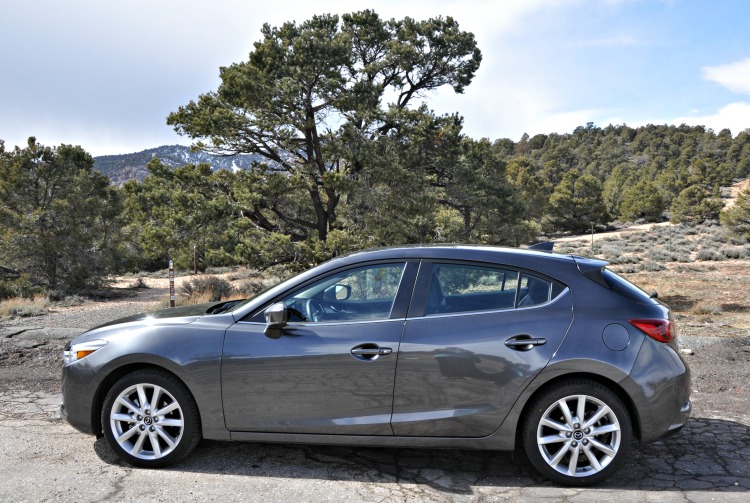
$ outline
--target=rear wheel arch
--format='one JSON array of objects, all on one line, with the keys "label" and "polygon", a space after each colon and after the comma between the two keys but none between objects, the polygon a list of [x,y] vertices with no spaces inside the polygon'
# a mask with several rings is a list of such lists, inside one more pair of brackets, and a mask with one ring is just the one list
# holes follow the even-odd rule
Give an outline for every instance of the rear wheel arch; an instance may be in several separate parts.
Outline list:
[{"label": "rear wheel arch", "polygon": [[622,401],[626,408],[632,425],[633,433],[634,437],[640,441],[641,437],[641,430],[640,419],[637,410],[633,401],[629,394],[616,382],[602,375],[584,372],[578,373],[570,373],[551,378],[539,386],[526,400],[517,421],[516,428],[515,445],[517,447],[522,445],[522,427],[524,422],[528,416],[530,409],[539,396],[545,393],[551,388],[572,380],[586,380],[595,382],[606,387],[616,395]]},{"label": "rear wheel arch", "polygon": [[633,421],[625,403],[612,388],[596,380],[569,376],[543,387],[535,396],[521,419],[522,444],[527,457],[535,468],[548,479],[565,485],[576,486],[585,486],[597,483],[611,476],[627,458],[632,440]]}]

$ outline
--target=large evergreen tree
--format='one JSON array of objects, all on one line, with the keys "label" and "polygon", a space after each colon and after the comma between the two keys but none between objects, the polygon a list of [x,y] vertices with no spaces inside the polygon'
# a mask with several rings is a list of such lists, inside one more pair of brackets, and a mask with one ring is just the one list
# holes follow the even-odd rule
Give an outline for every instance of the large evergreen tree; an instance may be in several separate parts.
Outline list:
[{"label": "large evergreen tree", "polygon": [[2,222],[2,234],[0,238],[0,264],[27,274],[35,281],[43,284],[52,290],[73,291],[95,286],[109,270],[116,268],[119,252],[122,202],[120,192],[110,185],[106,177],[93,170],[93,158],[80,147],[67,145],[52,148],[41,145],[32,136],[26,148],[0,153],[0,218]]},{"label": "large evergreen tree", "polygon": [[[416,185],[398,187],[399,193],[418,193],[422,179],[409,174],[426,172],[432,159],[443,155],[442,125],[454,122],[450,117],[436,117],[427,109],[414,102],[434,90],[448,86],[459,94],[471,82],[482,58],[471,33],[461,31],[452,17],[418,21],[408,18],[385,21],[369,10],[341,16],[321,15],[299,24],[290,21],[275,29],[266,24],[247,61],[220,69],[222,83],[216,92],[208,92],[167,117],[177,132],[197,140],[196,147],[218,153],[256,153],[268,160],[253,188],[263,195],[283,186],[286,198],[308,203],[289,207],[262,200],[244,215],[257,229],[290,237],[294,242],[314,238],[324,242],[332,231],[343,231],[353,220],[343,221],[341,204],[368,183],[380,181],[391,171]],[[419,155],[405,156],[396,164],[389,162],[388,148],[399,152],[419,145],[430,146]],[[355,219],[362,214],[354,209],[350,214]]]},{"label": "large evergreen tree", "polygon": [[722,212],[720,216],[722,224],[726,226],[732,232],[750,241],[750,188],[740,192],[734,205]]}]

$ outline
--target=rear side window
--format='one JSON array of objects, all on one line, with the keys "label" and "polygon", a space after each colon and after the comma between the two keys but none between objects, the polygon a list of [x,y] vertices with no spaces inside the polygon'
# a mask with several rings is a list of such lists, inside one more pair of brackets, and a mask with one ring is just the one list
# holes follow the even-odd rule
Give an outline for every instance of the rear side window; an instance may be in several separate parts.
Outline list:
[{"label": "rear side window", "polygon": [[432,273],[428,288],[425,315],[509,309],[539,305],[548,302],[561,293],[564,287],[547,279],[513,270],[475,265],[453,264],[441,264],[437,263],[432,265]]},{"label": "rear side window", "polygon": [[529,275],[523,274],[521,278],[518,307],[525,307],[542,304],[548,302],[552,297],[552,283],[546,280]]},{"label": "rear side window", "polygon": [[652,298],[651,298],[649,294],[639,288],[620,276],[605,268],[602,271],[602,277],[612,291],[630,300],[641,303],[657,304],[659,302]]}]

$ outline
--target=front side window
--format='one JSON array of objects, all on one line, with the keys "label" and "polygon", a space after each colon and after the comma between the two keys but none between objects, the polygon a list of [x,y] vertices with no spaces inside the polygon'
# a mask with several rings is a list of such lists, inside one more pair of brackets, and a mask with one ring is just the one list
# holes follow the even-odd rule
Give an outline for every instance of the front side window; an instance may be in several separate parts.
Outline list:
[{"label": "front side window", "polygon": [[290,322],[322,322],[355,321],[388,319],[394,303],[404,269],[405,263],[396,264],[377,264],[343,271],[325,277],[282,300],[290,311]]}]

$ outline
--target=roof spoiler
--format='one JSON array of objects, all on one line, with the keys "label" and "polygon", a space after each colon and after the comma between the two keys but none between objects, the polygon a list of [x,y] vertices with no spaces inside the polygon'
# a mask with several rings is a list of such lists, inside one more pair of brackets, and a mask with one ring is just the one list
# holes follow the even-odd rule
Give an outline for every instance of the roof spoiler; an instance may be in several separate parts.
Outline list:
[{"label": "roof spoiler", "polygon": [[579,271],[586,277],[610,290],[611,288],[602,275],[602,271],[608,262],[603,260],[586,258],[574,256]]},{"label": "roof spoiler", "polygon": [[553,252],[554,242],[552,241],[543,242],[537,243],[528,247],[527,249],[532,250],[546,252]]}]

